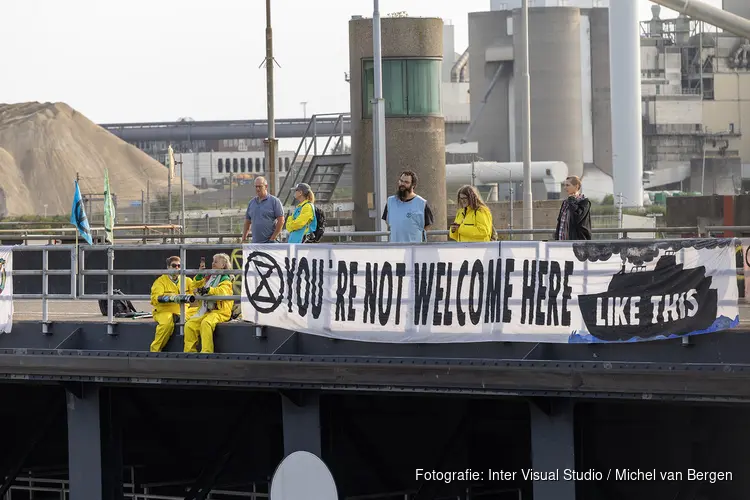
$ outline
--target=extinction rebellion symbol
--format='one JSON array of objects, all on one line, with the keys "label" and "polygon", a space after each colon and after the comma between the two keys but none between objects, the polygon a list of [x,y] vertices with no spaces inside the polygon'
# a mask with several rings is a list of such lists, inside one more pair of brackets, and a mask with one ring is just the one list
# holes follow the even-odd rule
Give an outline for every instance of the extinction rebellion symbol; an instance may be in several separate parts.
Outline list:
[{"label": "extinction rebellion symbol", "polygon": [[7,277],[6,268],[6,263],[5,259],[0,258],[0,293],[4,293],[3,292],[6,286]]},{"label": "extinction rebellion symbol", "polygon": [[[281,268],[274,258],[265,252],[251,252],[246,261],[243,278],[246,295],[251,305],[260,313],[271,313],[281,304],[283,297],[283,276]],[[255,288],[251,294],[251,281]],[[250,269],[254,269],[254,273],[250,273]]]}]

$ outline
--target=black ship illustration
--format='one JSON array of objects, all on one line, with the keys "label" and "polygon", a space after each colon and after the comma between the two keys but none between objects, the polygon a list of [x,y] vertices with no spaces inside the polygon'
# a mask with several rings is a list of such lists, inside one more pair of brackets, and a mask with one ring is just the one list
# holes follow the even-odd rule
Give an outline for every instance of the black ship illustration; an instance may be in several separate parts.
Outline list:
[{"label": "black ship illustration", "polygon": [[[717,289],[711,289],[712,277],[706,275],[706,270],[704,266],[684,270],[684,264],[677,264],[674,249],[669,249],[657,262],[655,267],[651,272],[646,270],[645,262],[653,260],[659,253],[658,248],[653,248],[646,259],[626,257],[627,251],[619,252],[623,262],[621,270],[611,280],[607,291],[597,294],[579,295],[578,300],[580,310],[588,331],[592,336],[603,341],[625,341],[635,338],[646,339],[662,336],[666,337],[684,335],[697,331],[708,329],[715,322],[718,305]],[[597,313],[598,299],[601,299],[602,308],[607,308],[611,305],[609,298],[621,300],[638,296],[638,311],[636,324],[597,325]],[[697,311],[692,310],[695,305],[684,300],[681,306],[682,313],[678,319],[671,315],[665,320],[663,312],[664,304],[660,302],[654,305],[651,298],[669,296],[669,301],[673,300],[676,294],[685,294],[691,290],[696,290],[694,298],[697,303]],[[625,318],[630,318],[630,301],[623,301]],[[657,312],[657,322],[653,324],[654,307],[658,308]],[[626,259],[632,263],[628,272]],[[643,247],[637,253],[643,257]],[[689,315],[684,312],[687,308],[691,309]]]}]

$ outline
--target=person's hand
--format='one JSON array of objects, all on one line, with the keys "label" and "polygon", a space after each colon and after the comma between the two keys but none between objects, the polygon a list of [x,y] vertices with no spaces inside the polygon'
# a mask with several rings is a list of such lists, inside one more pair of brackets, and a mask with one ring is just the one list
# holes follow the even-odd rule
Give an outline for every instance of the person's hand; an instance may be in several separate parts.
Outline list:
[{"label": "person's hand", "polygon": [[455,223],[454,223],[450,225],[451,232],[456,232],[460,226],[459,224]]},{"label": "person's hand", "polygon": [[196,293],[199,295],[203,296],[208,294],[209,288],[210,287],[200,287],[196,289]]},{"label": "person's hand", "polygon": [[201,261],[199,266],[199,270],[204,270],[206,268],[205,261]]}]

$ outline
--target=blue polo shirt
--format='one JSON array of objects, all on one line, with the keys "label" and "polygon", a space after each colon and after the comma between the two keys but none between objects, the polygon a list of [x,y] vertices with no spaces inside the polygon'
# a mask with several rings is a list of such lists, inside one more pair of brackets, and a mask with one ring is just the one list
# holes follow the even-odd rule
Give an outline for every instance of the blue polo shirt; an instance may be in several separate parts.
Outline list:
[{"label": "blue polo shirt", "polygon": [[268,243],[274,232],[277,218],[283,216],[283,207],[281,201],[276,197],[269,194],[266,198],[261,200],[256,196],[250,200],[246,213],[246,219],[251,222],[251,239],[252,243]]}]

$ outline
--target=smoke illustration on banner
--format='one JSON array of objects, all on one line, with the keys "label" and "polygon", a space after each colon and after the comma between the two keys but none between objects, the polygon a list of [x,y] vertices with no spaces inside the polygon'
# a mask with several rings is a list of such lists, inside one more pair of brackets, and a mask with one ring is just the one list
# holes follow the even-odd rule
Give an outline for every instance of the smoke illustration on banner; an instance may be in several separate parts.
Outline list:
[{"label": "smoke illustration on banner", "polygon": [[[718,290],[710,287],[714,278],[706,275],[706,266],[700,266],[690,269],[677,262],[676,252],[685,248],[701,248],[706,250],[728,248],[734,253],[734,242],[730,240],[709,239],[705,240],[682,240],[659,242],[644,246],[635,247],[618,242],[611,244],[573,244],[574,255],[581,261],[610,260],[615,253],[620,255],[622,268],[611,280],[607,290],[601,293],[579,296],[579,307],[587,329],[594,338],[606,341],[623,341],[638,337],[645,338],[678,336],[693,333],[701,333],[731,327],[734,320],[724,316],[717,318],[718,304]],[[646,263],[657,261],[653,269],[647,270]]]},{"label": "smoke illustration on banner", "polygon": [[10,333],[12,329],[13,317],[13,280],[12,276],[13,258],[12,247],[0,247],[0,333]]},{"label": "smoke illustration on banner", "polygon": [[609,243],[539,242],[509,242],[462,244],[369,246],[365,245],[244,245],[242,318],[253,323],[342,339],[397,343],[431,343],[513,341],[572,343],[633,342],[707,333],[738,326],[739,316],[734,243],[732,239],[653,241],[621,241]]}]

